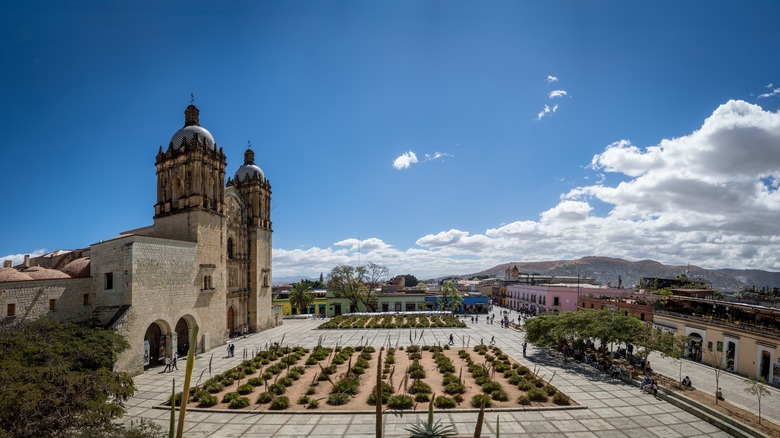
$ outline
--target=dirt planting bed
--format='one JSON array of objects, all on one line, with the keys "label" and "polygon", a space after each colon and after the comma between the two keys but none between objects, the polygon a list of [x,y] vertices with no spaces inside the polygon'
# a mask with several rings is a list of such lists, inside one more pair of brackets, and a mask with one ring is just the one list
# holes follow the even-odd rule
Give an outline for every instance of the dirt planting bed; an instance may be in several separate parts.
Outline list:
[{"label": "dirt planting bed", "polygon": [[349,316],[339,315],[317,327],[320,329],[354,329],[377,328],[433,328],[437,327],[444,328],[465,328],[466,324],[457,317],[451,314],[434,314],[430,315],[420,314],[407,314],[409,315],[387,313],[380,315],[351,315]]},{"label": "dirt planting bed", "polygon": [[[435,346],[414,346],[379,350],[366,346],[331,348],[318,347],[311,350],[300,347],[273,347],[231,370],[211,378],[192,389],[188,408],[227,409],[250,411],[276,410],[281,411],[371,411],[375,410],[375,393],[377,362],[381,354],[383,404],[387,410],[425,409],[432,396],[437,409],[467,409],[478,408],[483,399],[487,408],[520,408],[575,405],[568,397],[533,374],[531,370],[515,362],[496,347],[480,345],[467,350]],[[180,403],[181,394],[177,394],[176,403]]]}]

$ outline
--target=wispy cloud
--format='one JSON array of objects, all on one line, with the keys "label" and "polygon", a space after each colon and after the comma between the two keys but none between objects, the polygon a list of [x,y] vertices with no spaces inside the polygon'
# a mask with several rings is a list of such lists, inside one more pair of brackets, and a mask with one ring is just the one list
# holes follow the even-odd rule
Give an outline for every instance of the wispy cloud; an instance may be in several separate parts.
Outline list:
[{"label": "wispy cloud", "polygon": [[560,105],[554,105],[552,108],[545,104],[544,109],[540,112],[538,114],[536,120],[540,120],[546,116],[550,115],[556,112],[559,106]]},{"label": "wispy cloud", "polygon": [[413,151],[407,151],[401,155],[396,158],[393,162],[393,168],[400,170],[409,168],[413,164],[418,163],[418,159],[416,155]]},{"label": "wispy cloud", "polygon": [[425,158],[423,162],[427,162],[445,158],[448,157],[453,157],[453,155],[452,154],[439,152],[438,151],[433,154],[434,155],[425,154]]},{"label": "wispy cloud", "polygon": [[20,265],[23,261],[25,255],[30,255],[30,257],[38,257],[49,252],[45,249],[39,249],[30,253],[24,254],[11,254],[1,257],[0,256],[0,261],[11,260],[13,266]]},{"label": "wispy cloud", "polygon": [[564,90],[554,90],[549,93],[548,96],[551,99],[555,98],[560,97],[566,96],[568,93]]},{"label": "wispy cloud", "polygon": [[546,82],[550,83],[551,82],[556,82],[558,81],[558,77],[552,75],[548,75],[546,79]]},{"label": "wispy cloud", "polygon": [[[758,98],[767,98],[775,96],[780,96],[780,88],[774,88],[772,91],[758,95]],[[766,87],[768,87],[772,86],[772,84],[770,84]]]}]

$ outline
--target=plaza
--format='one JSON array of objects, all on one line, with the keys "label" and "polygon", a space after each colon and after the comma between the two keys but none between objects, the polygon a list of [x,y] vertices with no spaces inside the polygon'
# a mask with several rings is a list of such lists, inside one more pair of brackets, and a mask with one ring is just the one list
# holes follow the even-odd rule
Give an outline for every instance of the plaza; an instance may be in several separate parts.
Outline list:
[{"label": "plaza", "polygon": [[[503,436],[597,437],[727,437],[731,435],[667,402],[639,392],[637,388],[595,371],[572,368],[549,351],[528,346],[526,358],[521,355],[525,333],[482,321],[460,329],[426,329],[421,344],[445,344],[451,332],[455,336],[455,348],[460,348],[464,339],[472,346],[495,336],[497,345],[515,360],[529,367],[571,397],[582,409],[485,412],[484,436],[495,436],[496,417],[500,415],[500,431]],[[322,413],[315,410],[302,413],[268,412],[204,411],[187,410],[185,437],[225,437],[256,436],[365,437],[374,435],[375,417],[373,412]],[[196,356],[192,382],[208,379],[208,365],[212,362],[212,375],[225,371],[240,363],[246,350],[247,354],[270,343],[283,341],[285,345],[315,346],[320,338],[324,346],[368,344],[379,347],[390,338],[393,345],[409,345],[408,329],[316,330],[321,320],[307,319],[303,320],[286,320],[282,326],[231,341],[236,345],[235,357],[227,358],[224,346]],[[124,421],[147,419],[157,423],[167,430],[170,412],[159,408],[170,394],[172,377],[176,379],[177,390],[181,390],[186,362],[181,361],[178,371],[160,374],[161,366],[134,377],[138,391],[128,402]],[[755,399],[744,391],[744,378],[725,373],[719,381],[728,402],[754,412]],[[384,434],[388,437],[409,436],[404,428],[427,416],[424,412],[384,413]],[[434,417],[454,426],[460,436],[473,435],[478,413],[437,410]],[[714,377],[708,375],[708,367],[685,361],[682,373],[691,377],[696,387],[706,393],[708,386],[714,386]],[[771,394],[762,405],[762,417],[777,422],[780,417],[780,407],[776,401],[780,391],[770,387]],[[674,377],[679,370],[678,362],[651,356],[654,370]]]}]

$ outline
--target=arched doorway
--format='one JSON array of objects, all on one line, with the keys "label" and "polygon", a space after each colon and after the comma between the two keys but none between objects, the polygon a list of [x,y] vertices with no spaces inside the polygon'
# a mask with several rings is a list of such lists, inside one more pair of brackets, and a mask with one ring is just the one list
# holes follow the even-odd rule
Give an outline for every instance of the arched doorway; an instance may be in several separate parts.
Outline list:
[{"label": "arched doorway", "polygon": [[164,359],[166,352],[166,336],[163,329],[156,321],[149,326],[144,336],[144,364],[145,368],[149,368],[164,364]]},{"label": "arched doorway", "polygon": [[701,361],[703,354],[702,347],[703,349],[703,339],[699,333],[693,332],[691,334],[690,332],[689,357],[690,359],[696,361]]},{"label": "arched doorway", "polygon": [[230,337],[234,335],[236,325],[235,324],[235,312],[232,306],[229,306],[227,312],[227,323],[228,337]]},{"label": "arched doorway", "polygon": [[176,325],[175,330],[177,337],[177,354],[181,357],[186,356],[187,353],[190,346],[189,344],[190,342],[191,332],[193,325],[190,320],[190,317],[183,317],[179,319]]}]

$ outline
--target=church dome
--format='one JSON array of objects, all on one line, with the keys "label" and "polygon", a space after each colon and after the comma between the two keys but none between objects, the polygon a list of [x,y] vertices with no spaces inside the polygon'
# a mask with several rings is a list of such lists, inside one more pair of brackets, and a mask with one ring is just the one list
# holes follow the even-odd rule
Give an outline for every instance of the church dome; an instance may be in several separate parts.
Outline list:
[{"label": "church dome", "polygon": [[264,171],[254,163],[254,153],[250,148],[245,153],[245,160],[243,165],[235,172],[235,181],[243,181],[249,179],[253,179],[257,178],[261,181],[265,181]]},{"label": "church dome", "polygon": [[90,278],[90,257],[83,257],[74,260],[69,263],[60,270],[72,278]]},{"label": "church dome", "polygon": [[50,279],[62,279],[71,278],[69,274],[53,269],[49,269],[37,266],[27,268],[22,272],[31,277],[35,280]]},{"label": "church dome", "polygon": [[33,278],[29,275],[21,272],[13,268],[0,268],[0,282],[21,281],[32,280]]},{"label": "church dome", "polygon": [[176,132],[171,138],[170,145],[175,149],[181,147],[183,141],[186,140],[187,144],[193,144],[197,142],[203,142],[209,149],[216,150],[216,143],[211,133],[206,129],[199,125],[199,111],[197,107],[191,104],[185,110],[185,126]]}]

